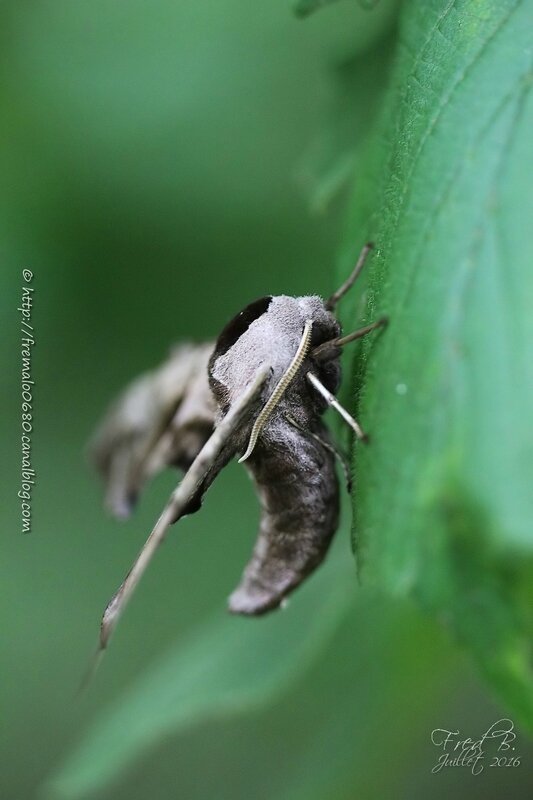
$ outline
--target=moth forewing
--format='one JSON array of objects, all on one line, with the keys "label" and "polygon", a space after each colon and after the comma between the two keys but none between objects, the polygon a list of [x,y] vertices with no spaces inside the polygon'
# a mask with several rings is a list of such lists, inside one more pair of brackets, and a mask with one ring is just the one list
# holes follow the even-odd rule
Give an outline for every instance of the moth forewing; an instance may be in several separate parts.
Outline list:
[{"label": "moth forewing", "polygon": [[174,465],[187,469],[213,430],[217,408],[208,385],[207,364],[215,343],[199,344],[187,343],[174,348],[167,360],[157,368],[141,376],[126,388],[109,409],[89,444],[88,454],[104,480],[106,491],[106,504],[113,515],[119,518],[129,518],[139,494],[147,480],[168,466]]}]

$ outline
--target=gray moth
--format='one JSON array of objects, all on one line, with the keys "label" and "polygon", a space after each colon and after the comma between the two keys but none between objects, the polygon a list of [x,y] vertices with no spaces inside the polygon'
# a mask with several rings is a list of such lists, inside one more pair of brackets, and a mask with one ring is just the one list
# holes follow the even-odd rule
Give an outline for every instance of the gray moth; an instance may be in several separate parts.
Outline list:
[{"label": "gray moth", "polygon": [[335,462],[337,451],[322,415],[329,404],[337,410],[361,440],[365,438],[359,425],[335,398],[341,379],[340,355],[343,346],[386,323],[385,317],[344,337],[334,312],[338,302],[357,279],[371,246],[366,244],[348,280],[326,302],[318,296],[266,296],[249,304],[227,324],[215,342],[182,345],[157,369],[132,383],[111,407],[90,444],[90,456],[105,481],[107,506],[117,517],[129,516],[145,483],[160,470],[172,465],[185,471],[184,477],[170,498],[135,563],[106,608],[101,624],[99,654],[103,651],[129,599],[155,551],[173,523],[200,508],[205,492],[226,464],[237,455],[252,478],[261,507],[260,527],[253,551],[239,583],[229,598],[230,612],[256,616],[275,609],[323,562],[338,524],[340,491]]}]

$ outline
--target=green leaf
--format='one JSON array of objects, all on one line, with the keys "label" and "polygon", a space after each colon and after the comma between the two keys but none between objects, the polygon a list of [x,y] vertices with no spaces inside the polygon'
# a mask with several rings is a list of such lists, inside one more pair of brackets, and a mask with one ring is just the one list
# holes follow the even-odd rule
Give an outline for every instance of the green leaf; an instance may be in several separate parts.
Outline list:
[{"label": "green leaf", "polygon": [[[348,236],[342,258],[342,272],[345,276],[365,238],[374,240],[377,247],[368,270],[367,318],[389,314],[390,328],[360,346],[354,364],[355,411],[372,437],[370,448],[356,447],[355,544],[363,576],[394,595],[413,595],[471,649],[485,675],[520,721],[533,728],[533,687],[529,660],[533,525],[533,241],[531,219],[533,188],[531,34],[533,3],[507,0],[480,0],[474,3],[433,0],[427,3],[406,2],[402,11],[395,66],[378,121],[370,136],[349,216]],[[351,324],[360,324],[352,298]]]},{"label": "green leaf", "polygon": [[188,642],[181,642],[155,666],[142,675],[133,686],[97,719],[93,727],[47,787],[49,796],[69,798],[81,797],[105,786],[120,774],[136,759],[169,735],[205,720],[230,716],[262,707],[287,688],[313,661],[345,616],[353,596],[353,565],[345,555],[342,559],[334,557],[292,601],[285,611],[260,619],[250,620],[221,613],[209,623],[199,627]]}]

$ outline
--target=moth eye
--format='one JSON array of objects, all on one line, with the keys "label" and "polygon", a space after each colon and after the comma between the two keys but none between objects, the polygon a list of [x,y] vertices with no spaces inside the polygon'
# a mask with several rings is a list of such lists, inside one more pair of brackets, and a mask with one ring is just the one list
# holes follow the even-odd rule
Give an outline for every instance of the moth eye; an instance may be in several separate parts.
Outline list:
[{"label": "moth eye", "polygon": [[272,300],[272,296],[265,296],[251,303],[238,313],[224,328],[218,338],[212,358],[212,362],[217,358],[227,352],[246,331],[252,323],[267,311]]}]

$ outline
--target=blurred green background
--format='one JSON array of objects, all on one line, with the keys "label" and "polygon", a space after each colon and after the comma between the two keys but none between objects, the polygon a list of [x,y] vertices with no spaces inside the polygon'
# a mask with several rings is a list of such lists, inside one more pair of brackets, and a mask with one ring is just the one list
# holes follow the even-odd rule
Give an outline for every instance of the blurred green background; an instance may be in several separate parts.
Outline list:
[{"label": "blurred green background", "polygon": [[[33,799],[99,714],[166,652],[223,609],[252,545],[258,518],[257,502],[242,471],[233,464],[213,488],[200,514],[188,519],[158,555],[127,614],[90,695],[75,699],[77,684],[95,640],[100,613],[131,562],[175,482],[175,475],[162,476],[146,493],[133,520],[125,526],[109,519],[101,508],[101,490],[82,456],[88,437],[107,403],[132,377],[162,360],[171,344],[181,338],[211,338],[242,305],[266,293],[328,293],[334,288],[336,255],[342,224],[343,198],[336,190],[357,160],[357,145],[367,128],[390,55],[397,3],[381,2],[369,9],[355,2],[340,2],[303,21],[295,17],[287,0],[251,3],[244,0],[16,2],[1,5],[2,195],[2,364],[3,484],[7,500],[2,504],[4,637],[1,798]],[[433,727],[458,727],[473,738],[504,714],[479,683],[471,664],[432,623],[406,604],[387,604],[359,590],[351,611],[329,635],[321,654],[307,654],[289,686],[239,715],[231,712],[163,737],[123,775],[93,796],[118,799],[293,798],[329,800],[392,798],[529,796],[532,752],[520,734],[521,769],[487,770],[477,777],[462,769],[431,775],[436,755],[429,738]],[[31,536],[21,536],[19,518],[19,306],[23,266],[34,271],[35,405],[33,460],[37,473]],[[335,555],[352,569],[348,513],[336,540]],[[345,100],[351,91],[359,93],[357,109]]]}]

